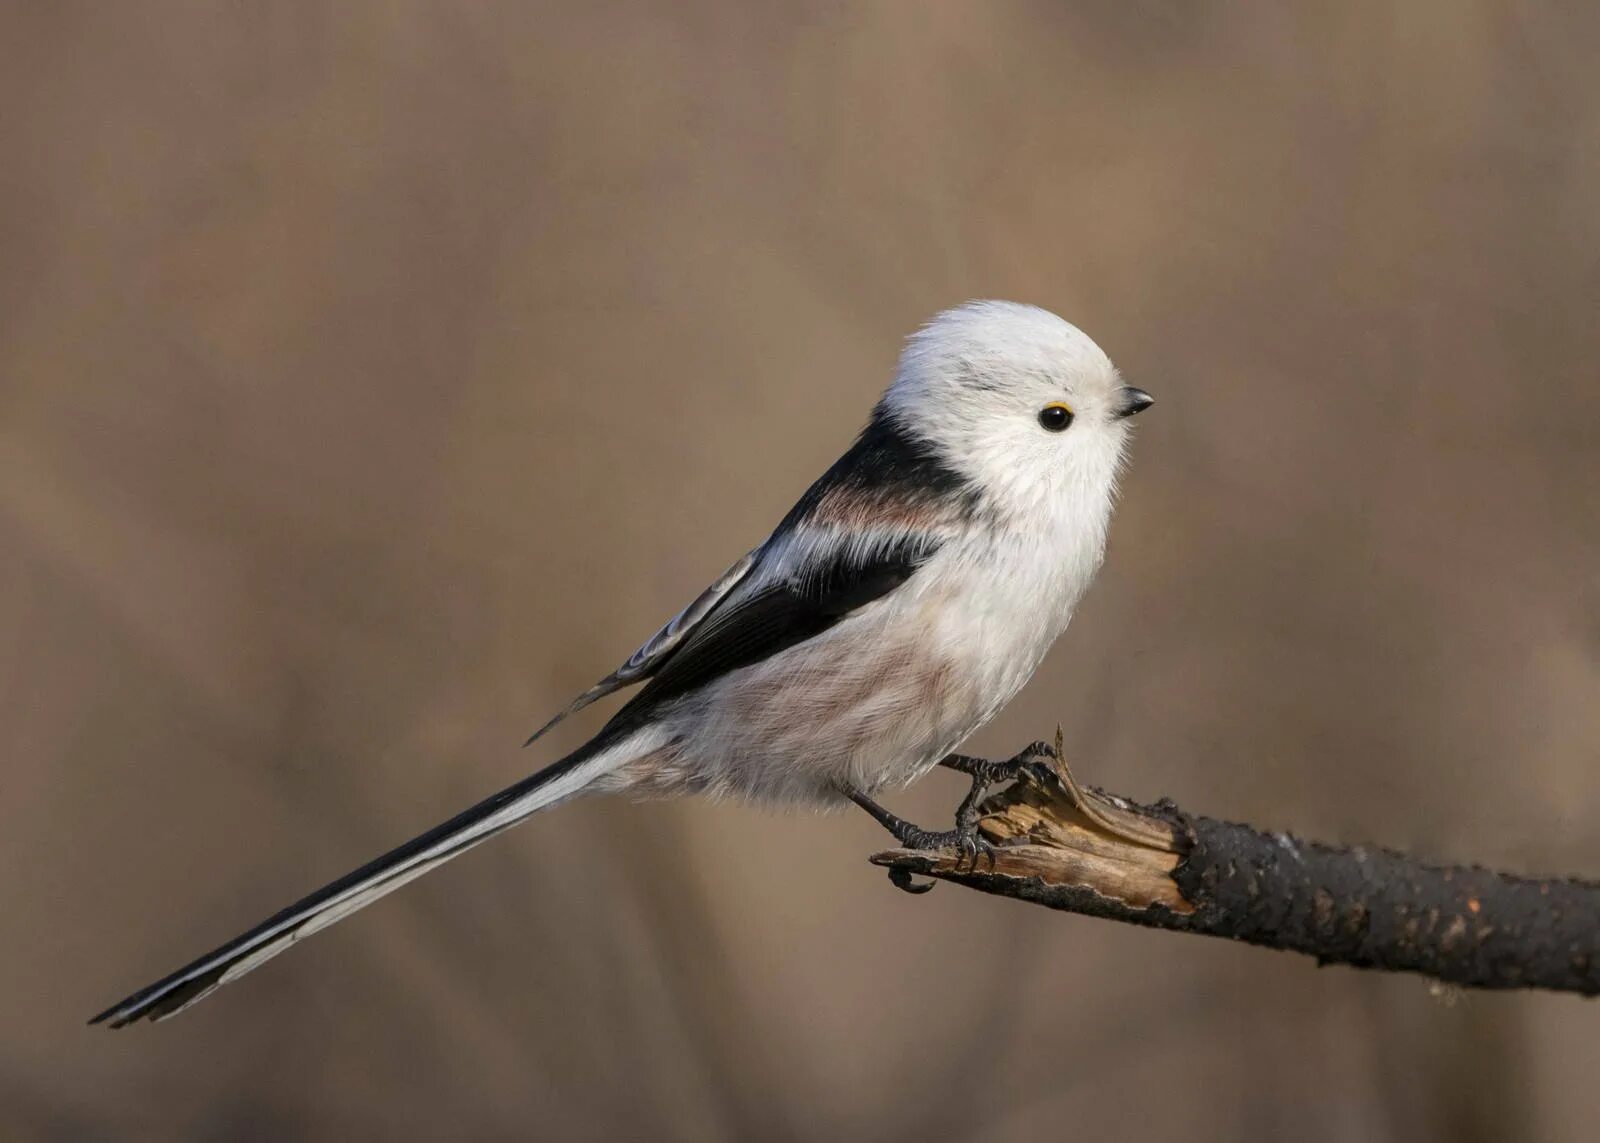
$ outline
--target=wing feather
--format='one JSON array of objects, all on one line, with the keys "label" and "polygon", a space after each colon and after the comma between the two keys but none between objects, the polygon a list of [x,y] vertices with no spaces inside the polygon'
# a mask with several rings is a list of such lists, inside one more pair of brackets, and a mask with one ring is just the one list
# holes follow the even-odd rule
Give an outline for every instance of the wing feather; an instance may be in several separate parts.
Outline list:
[{"label": "wing feather", "polygon": [[596,741],[605,742],[634,730],[667,703],[734,670],[756,663],[824,632],[863,607],[899,588],[936,552],[943,540],[930,533],[908,533],[863,549],[837,533],[822,545],[811,544],[803,561],[797,561],[782,575],[752,577],[693,629],[647,684],[605,727]]}]

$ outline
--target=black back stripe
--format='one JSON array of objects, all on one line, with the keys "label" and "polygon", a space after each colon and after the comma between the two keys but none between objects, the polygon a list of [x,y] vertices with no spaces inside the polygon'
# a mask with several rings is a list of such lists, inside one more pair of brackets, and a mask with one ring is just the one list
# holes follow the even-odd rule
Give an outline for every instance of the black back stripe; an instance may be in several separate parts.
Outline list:
[{"label": "black back stripe", "polygon": [[807,490],[776,530],[780,535],[804,522],[830,494],[841,493],[871,501],[944,507],[959,515],[972,515],[978,504],[978,492],[971,482],[940,456],[934,446],[906,431],[881,402],[853,445]]}]

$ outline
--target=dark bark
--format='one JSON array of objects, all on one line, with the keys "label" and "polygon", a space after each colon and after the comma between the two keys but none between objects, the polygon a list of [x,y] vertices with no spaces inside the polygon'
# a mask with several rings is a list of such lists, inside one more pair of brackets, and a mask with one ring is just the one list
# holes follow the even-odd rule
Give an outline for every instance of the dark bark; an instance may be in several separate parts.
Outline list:
[{"label": "dark bark", "polygon": [[896,850],[873,857],[899,881],[918,873],[1050,907],[1159,928],[1223,937],[1314,956],[1321,963],[1417,973],[1462,986],[1477,988],[1541,988],[1600,995],[1600,884],[1589,881],[1523,878],[1480,868],[1435,866],[1390,850],[1322,845],[1187,813],[1169,804],[1144,808],[1076,785],[1063,766],[1056,781],[1022,780],[986,803],[982,831],[998,849],[971,870],[952,853]]}]

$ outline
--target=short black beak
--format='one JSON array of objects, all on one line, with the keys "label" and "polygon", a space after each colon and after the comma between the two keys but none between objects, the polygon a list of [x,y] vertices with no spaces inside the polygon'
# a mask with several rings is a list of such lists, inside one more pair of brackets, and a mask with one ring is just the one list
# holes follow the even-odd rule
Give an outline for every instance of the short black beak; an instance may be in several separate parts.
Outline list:
[{"label": "short black beak", "polygon": [[1154,398],[1148,393],[1136,387],[1123,387],[1118,394],[1118,402],[1114,409],[1114,415],[1121,420],[1136,415],[1154,404]]}]

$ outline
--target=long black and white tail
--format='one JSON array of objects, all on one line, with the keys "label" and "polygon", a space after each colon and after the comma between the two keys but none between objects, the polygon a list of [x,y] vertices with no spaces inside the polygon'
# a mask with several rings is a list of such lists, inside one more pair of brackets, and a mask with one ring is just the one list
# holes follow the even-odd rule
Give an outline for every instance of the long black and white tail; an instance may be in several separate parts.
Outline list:
[{"label": "long black and white tail", "polygon": [[106,1022],[114,1029],[143,1018],[159,1020],[175,1015],[219,986],[236,979],[292,946],[299,940],[338,921],[533,814],[568,798],[635,755],[626,742],[603,746],[596,741],[305,897],[242,935],[157,982],[129,996],[93,1018],[91,1024]]}]

